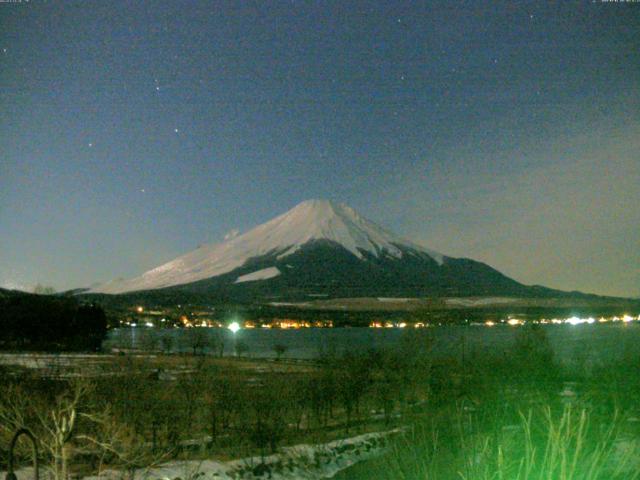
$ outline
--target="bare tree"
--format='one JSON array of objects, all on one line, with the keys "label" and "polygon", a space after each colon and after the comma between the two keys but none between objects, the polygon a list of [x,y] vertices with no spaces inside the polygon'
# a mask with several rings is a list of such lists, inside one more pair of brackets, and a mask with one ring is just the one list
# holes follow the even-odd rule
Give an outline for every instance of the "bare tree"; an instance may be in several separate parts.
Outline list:
[{"label": "bare tree", "polygon": [[287,346],[282,344],[273,344],[273,349],[276,354],[276,360],[280,361],[281,356],[287,351]]},{"label": "bare tree", "polygon": [[69,462],[73,454],[73,448],[71,441],[76,429],[79,412],[78,408],[81,400],[88,391],[89,387],[86,382],[78,381],[70,385],[71,389],[56,397],[51,405],[46,399],[29,396],[18,386],[11,387],[10,395],[5,397],[4,401],[0,407],[0,424],[6,430],[14,430],[30,423],[46,456],[52,460],[49,468],[51,476],[54,480],[66,480],[69,475]]},{"label": "bare tree", "polygon": [[42,450],[51,480],[67,480],[71,476],[74,459],[80,456],[84,459],[90,458],[92,466],[99,470],[105,461],[127,466],[153,463],[154,459],[147,456],[144,443],[127,424],[119,422],[108,407],[92,402],[93,385],[85,380],[75,380],[68,383],[66,388],[52,399],[41,393],[36,394],[20,385],[10,385],[0,400],[0,431],[3,437],[27,425],[34,433]]},{"label": "bare tree", "polygon": [[193,356],[199,353],[203,353],[204,349],[208,344],[208,334],[206,328],[198,327],[191,327],[183,331],[183,338],[186,347],[192,349]]},{"label": "bare tree", "polygon": [[162,337],[161,335],[160,341],[162,349],[165,354],[169,354],[172,350],[173,349],[174,339],[170,332],[163,332]]},{"label": "bare tree", "polygon": [[146,328],[148,329],[143,330],[142,337],[140,341],[140,344],[143,350],[151,352],[157,350],[160,342],[160,340],[155,329],[151,328]]},{"label": "bare tree", "polygon": [[208,344],[209,348],[219,357],[223,357],[225,345],[224,338],[219,329],[210,329],[209,339]]},{"label": "bare tree", "polygon": [[237,338],[235,342],[234,343],[235,352],[237,357],[242,357],[249,349],[247,343],[242,340],[238,339]]}]

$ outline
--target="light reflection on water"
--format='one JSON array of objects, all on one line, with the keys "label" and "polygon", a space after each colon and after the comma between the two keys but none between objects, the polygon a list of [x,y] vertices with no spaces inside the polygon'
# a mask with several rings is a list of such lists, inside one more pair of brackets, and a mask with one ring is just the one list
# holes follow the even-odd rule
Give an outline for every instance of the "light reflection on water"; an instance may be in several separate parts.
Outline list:
[{"label": "light reflection on water", "polygon": [[[415,329],[327,328],[323,329],[242,329],[234,334],[226,329],[204,329],[209,337],[222,336],[225,346],[224,355],[234,355],[234,341],[240,341],[248,348],[245,355],[253,357],[275,357],[274,345],[279,344],[287,347],[284,357],[305,359],[314,358],[323,353],[336,353],[390,347],[397,344],[402,335],[419,334]],[[640,355],[640,324],[618,324],[542,325],[558,359],[565,363],[585,362],[598,363]],[[511,347],[515,334],[521,327],[499,326],[489,328],[465,326],[442,326],[428,329],[428,333],[433,336],[433,351],[436,356],[457,356],[488,353],[500,354]],[[184,338],[186,329],[172,329],[162,330],[142,327],[113,329],[105,342],[104,348],[141,349],[150,343],[161,349],[159,337],[172,336],[172,351],[189,351],[188,341]],[[148,342],[154,336],[154,341]]]}]

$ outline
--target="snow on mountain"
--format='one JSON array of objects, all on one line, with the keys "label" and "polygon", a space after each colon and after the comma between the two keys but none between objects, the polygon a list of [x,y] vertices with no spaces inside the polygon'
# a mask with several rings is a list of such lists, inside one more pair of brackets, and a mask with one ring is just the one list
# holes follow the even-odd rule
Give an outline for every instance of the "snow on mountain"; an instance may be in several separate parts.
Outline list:
[{"label": "snow on mountain", "polygon": [[443,261],[443,256],[401,238],[361,216],[349,206],[322,200],[310,200],[301,203],[289,211],[243,234],[232,237],[220,244],[206,245],[151,270],[133,279],[108,283],[93,289],[93,293],[118,293],[140,290],[154,289],[190,283],[224,274],[244,265],[249,259],[273,253],[280,259],[292,254],[309,242],[316,240],[328,240],[339,244],[358,258],[363,258],[363,251],[377,257],[384,254],[398,258],[403,256],[402,247],[426,253],[440,265]]},{"label": "snow on mountain", "polygon": [[234,283],[241,283],[253,281],[262,280],[273,278],[281,274],[280,270],[276,267],[269,267],[264,269],[263,269],[238,277]]}]

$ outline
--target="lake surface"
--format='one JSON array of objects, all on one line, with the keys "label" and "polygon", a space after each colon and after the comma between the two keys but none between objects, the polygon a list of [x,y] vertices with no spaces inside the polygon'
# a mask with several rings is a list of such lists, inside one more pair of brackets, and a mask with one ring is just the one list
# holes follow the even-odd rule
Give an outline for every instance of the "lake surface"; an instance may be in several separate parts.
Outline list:
[{"label": "lake surface", "polygon": [[[404,335],[412,335],[428,333],[433,337],[433,351],[436,356],[451,356],[461,358],[476,353],[504,353],[513,345],[516,333],[522,326],[497,325],[493,327],[477,326],[445,326],[417,329],[328,328],[324,329],[242,329],[235,334],[226,329],[202,329],[213,345],[217,337],[224,340],[224,355],[234,355],[234,346],[238,341],[246,347],[246,357],[276,357],[274,345],[282,345],[287,349],[282,358],[311,359],[323,353],[341,353],[348,350],[353,351],[390,347],[396,345]],[[568,365],[578,363],[596,364],[633,357],[640,357],[640,323],[617,323],[603,324],[561,325],[542,325],[558,359]],[[104,348],[137,349],[161,348],[161,338],[168,335],[172,352],[190,351],[188,329],[174,329],[160,330],[152,328],[136,327],[115,329],[109,332]]]}]

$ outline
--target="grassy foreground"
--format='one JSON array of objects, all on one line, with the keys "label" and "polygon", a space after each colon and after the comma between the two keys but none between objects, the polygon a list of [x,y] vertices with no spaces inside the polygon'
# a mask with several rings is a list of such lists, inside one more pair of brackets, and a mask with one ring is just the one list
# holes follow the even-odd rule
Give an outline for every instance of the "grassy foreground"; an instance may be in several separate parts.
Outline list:
[{"label": "grassy foreground", "polygon": [[338,474],[336,479],[453,480],[632,480],[640,477],[640,411],[637,401],[640,397],[640,359],[633,358],[617,363],[567,371],[555,364],[553,354],[542,332],[534,328],[520,331],[510,355],[497,359],[472,359],[468,366],[446,367],[451,382],[446,392],[431,391],[430,402],[408,422],[407,432],[390,443],[387,453],[373,460],[358,464]]},{"label": "grassy foreground", "polygon": [[[324,442],[365,432],[400,427],[405,431],[392,439],[384,456],[357,465],[339,474],[341,479],[581,480],[637,478],[640,465],[640,425],[637,401],[640,396],[640,360],[629,359],[619,364],[565,371],[557,364],[543,330],[522,326],[509,350],[494,355],[467,353],[464,358],[432,359],[429,331],[409,331],[395,349],[329,355],[307,363],[220,358],[198,355],[106,356],[48,370],[2,369],[0,379],[6,387],[0,399],[0,450],[5,448],[13,431],[23,426],[32,429],[41,443],[41,460],[50,479],[63,480],[117,468],[125,478],[128,472],[175,459],[229,459],[255,455],[264,457],[287,445]],[[21,463],[29,463],[29,448],[20,442],[17,456]]]}]

